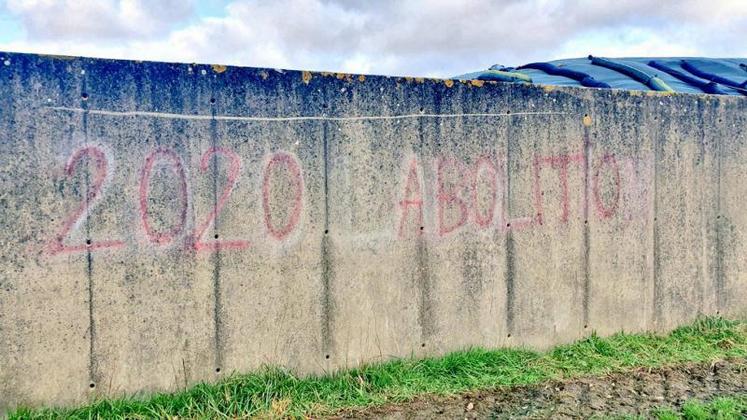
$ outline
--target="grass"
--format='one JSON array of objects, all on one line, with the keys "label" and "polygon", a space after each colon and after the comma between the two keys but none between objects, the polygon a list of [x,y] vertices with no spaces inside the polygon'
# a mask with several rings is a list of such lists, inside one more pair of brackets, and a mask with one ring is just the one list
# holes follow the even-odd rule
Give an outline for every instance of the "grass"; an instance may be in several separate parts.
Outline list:
[{"label": "grass", "polygon": [[146,398],[101,399],[83,407],[68,409],[35,409],[21,408],[9,414],[11,419],[56,418],[88,419],[93,418],[230,418],[257,416],[269,417],[282,416],[300,417],[330,413],[343,409],[406,401],[423,394],[451,395],[467,391],[517,385],[528,385],[548,380],[590,375],[599,375],[639,367],[653,367],[691,362],[700,362],[737,357],[747,357],[747,322],[726,320],[721,318],[703,318],[691,325],[679,328],[667,335],[620,333],[607,338],[599,338],[596,334],[572,344],[557,347],[545,354],[521,349],[501,349],[495,350],[473,349],[453,353],[437,358],[419,359],[401,359],[379,364],[375,364],[324,376],[300,378],[278,368],[266,368],[255,373],[232,376],[216,384],[199,384],[187,390],[171,394],[159,394]]},{"label": "grass", "polygon": [[[747,394],[743,395],[726,397],[718,397],[708,402],[704,402],[696,400],[690,400],[684,403],[681,408],[676,410],[669,407],[661,407],[653,410],[648,418],[655,418],[659,420],[706,420],[710,419],[729,420],[738,420],[747,418]],[[624,420],[641,420],[645,417],[639,416],[620,416],[610,418]]]},{"label": "grass", "polygon": [[731,397],[720,397],[706,403],[701,402],[694,400],[687,401],[679,411],[675,411],[670,408],[663,408],[654,412],[655,416],[660,420],[703,420],[710,419],[737,420],[747,418],[747,395],[743,396]]}]

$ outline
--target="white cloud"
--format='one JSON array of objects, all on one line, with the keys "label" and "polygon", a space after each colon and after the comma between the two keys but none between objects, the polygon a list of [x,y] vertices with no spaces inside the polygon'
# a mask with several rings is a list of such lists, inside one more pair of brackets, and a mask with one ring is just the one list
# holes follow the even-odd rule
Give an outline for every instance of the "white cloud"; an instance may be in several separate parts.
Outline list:
[{"label": "white cloud", "polygon": [[181,0],[7,0],[6,7],[9,12],[19,18],[24,26],[30,40],[77,40],[94,38],[101,39],[137,39],[162,34],[191,15],[193,10],[192,2]]},{"label": "white cloud", "polygon": [[737,0],[627,1],[569,0],[460,0],[260,0],[232,1],[226,8],[224,16],[190,20],[191,4],[174,0],[161,1],[133,0],[87,2],[43,0],[9,0],[7,9],[21,19],[29,37],[0,48],[27,51],[175,61],[201,62],[373,73],[446,76],[485,68],[494,63],[513,65],[531,61],[593,54],[603,56],[706,55],[734,56],[747,54],[742,37],[747,24],[747,1]]}]

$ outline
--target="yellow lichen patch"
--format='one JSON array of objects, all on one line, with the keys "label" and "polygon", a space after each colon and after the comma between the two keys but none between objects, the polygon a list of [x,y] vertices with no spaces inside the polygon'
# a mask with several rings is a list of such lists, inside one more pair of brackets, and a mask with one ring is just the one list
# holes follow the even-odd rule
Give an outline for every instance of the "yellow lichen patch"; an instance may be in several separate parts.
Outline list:
[{"label": "yellow lichen patch", "polygon": [[675,92],[663,91],[647,91],[646,94],[648,96],[671,96],[675,94]]},{"label": "yellow lichen patch", "polygon": [[484,81],[480,80],[471,80],[470,83],[472,86],[477,87],[481,87],[484,85]]},{"label": "yellow lichen patch", "polygon": [[445,79],[444,82],[445,86],[449,88],[453,87],[454,83],[454,81],[450,79]]},{"label": "yellow lichen patch", "polygon": [[320,74],[324,77],[334,76],[334,73],[330,72],[320,72]]},{"label": "yellow lichen patch", "polygon": [[360,75],[359,74],[358,79],[360,82],[364,82],[365,80],[365,75]]},{"label": "yellow lichen patch", "polygon": [[542,88],[545,93],[549,93],[555,90],[555,86],[549,85],[543,85]]},{"label": "yellow lichen patch", "polygon": [[304,83],[304,84],[308,84],[311,80],[312,79],[312,75],[311,72],[307,71],[303,71],[302,74],[302,79]]},{"label": "yellow lichen patch", "polygon": [[219,74],[225,72],[227,68],[225,65],[215,64],[211,65],[211,66],[214,72]]},{"label": "yellow lichen patch", "polygon": [[67,61],[76,59],[76,57],[74,56],[61,55],[45,54],[40,54],[41,56],[48,57],[55,59],[63,60],[67,60]]},{"label": "yellow lichen patch", "polygon": [[587,127],[591,126],[592,122],[592,117],[587,114],[585,114],[582,119],[583,125]]},{"label": "yellow lichen patch", "polygon": [[337,73],[336,75],[337,79],[341,80],[350,77],[345,73]]},{"label": "yellow lichen patch", "polygon": [[425,79],[421,77],[417,77],[419,78],[415,78],[415,81],[418,83],[424,83],[425,81]]}]

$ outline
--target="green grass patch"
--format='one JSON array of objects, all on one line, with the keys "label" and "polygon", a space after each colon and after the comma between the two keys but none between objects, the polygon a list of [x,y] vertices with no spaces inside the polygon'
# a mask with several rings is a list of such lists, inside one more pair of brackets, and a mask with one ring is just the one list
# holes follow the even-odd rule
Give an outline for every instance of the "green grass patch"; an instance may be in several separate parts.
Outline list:
[{"label": "green grass patch", "polygon": [[650,416],[645,417],[639,416],[628,416],[612,417],[627,420],[642,420],[645,418],[654,418],[660,420],[708,420],[712,419],[727,420],[739,420],[747,418],[747,395],[739,395],[741,396],[718,397],[708,402],[704,402],[696,400],[689,400],[679,409],[674,409],[670,407],[661,407],[652,411]]},{"label": "green grass patch", "polygon": [[501,349],[495,350],[473,349],[452,353],[442,357],[422,359],[402,359],[371,365],[323,376],[301,378],[278,368],[266,368],[253,374],[235,375],[215,384],[200,384],[184,391],[170,394],[159,394],[145,398],[102,399],[83,407],[68,409],[35,409],[21,408],[10,414],[10,419],[59,418],[87,419],[94,418],[151,418],[155,417],[210,418],[261,416],[294,416],[319,415],[343,409],[406,401],[423,394],[449,395],[470,391],[517,385],[529,385],[548,380],[609,373],[637,367],[654,367],[691,362],[700,362],[737,357],[747,357],[747,322],[726,320],[721,318],[704,318],[691,325],[679,328],[667,335],[620,333],[607,338],[599,338],[596,334],[572,344],[559,346],[544,354],[522,349]]}]

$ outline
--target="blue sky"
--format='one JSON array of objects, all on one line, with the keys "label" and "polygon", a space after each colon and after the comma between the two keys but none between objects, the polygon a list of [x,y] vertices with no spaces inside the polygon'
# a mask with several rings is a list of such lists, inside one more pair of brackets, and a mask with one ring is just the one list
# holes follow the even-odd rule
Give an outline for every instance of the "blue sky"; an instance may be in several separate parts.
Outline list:
[{"label": "blue sky", "polygon": [[592,54],[602,56],[685,56],[746,57],[747,0],[615,0],[193,0],[0,0],[0,50],[165,61],[201,62],[281,68],[341,71],[364,73],[431,76],[449,76],[482,69],[494,64],[512,65]]}]

